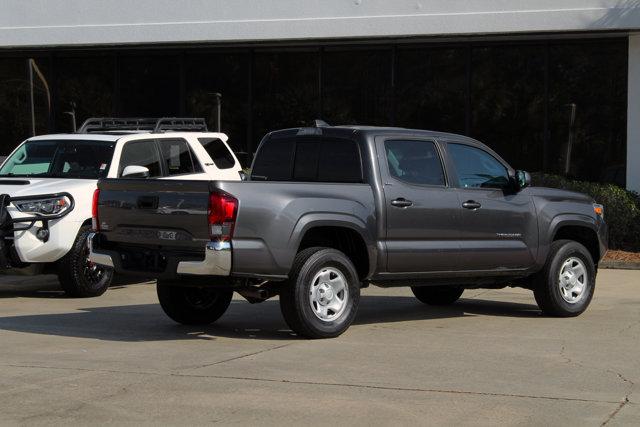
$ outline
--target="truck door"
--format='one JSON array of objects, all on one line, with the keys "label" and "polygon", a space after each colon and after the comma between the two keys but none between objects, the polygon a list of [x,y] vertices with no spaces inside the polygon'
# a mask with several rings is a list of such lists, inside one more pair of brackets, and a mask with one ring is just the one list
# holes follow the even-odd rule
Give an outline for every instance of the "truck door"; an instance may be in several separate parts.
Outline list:
[{"label": "truck door", "polygon": [[457,190],[460,215],[460,243],[463,262],[459,267],[468,270],[489,270],[522,269],[529,267],[534,263],[538,241],[537,223],[533,201],[527,190],[516,192],[510,184],[507,167],[489,152],[472,145],[451,142],[446,144],[449,158],[458,181]]},{"label": "truck door", "polygon": [[433,272],[454,270],[458,260],[458,233],[456,229],[457,221],[460,211],[457,193],[449,185],[438,146],[434,140],[402,138],[394,139],[380,138],[377,142],[384,191],[386,215],[386,239],[388,271],[399,273]]}]

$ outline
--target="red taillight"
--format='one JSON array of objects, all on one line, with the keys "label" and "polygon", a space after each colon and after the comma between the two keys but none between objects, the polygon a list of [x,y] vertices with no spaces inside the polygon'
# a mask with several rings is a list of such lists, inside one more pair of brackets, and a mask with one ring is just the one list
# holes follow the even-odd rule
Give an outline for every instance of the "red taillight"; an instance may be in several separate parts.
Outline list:
[{"label": "red taillight", "polygon": [[238,200],[226,193],[216,192],[209,195],[208,221],[210,232],[210,236],[212,240],[230,241],[233,235],[238,205]]},{"label": "red taillight", "polygon": [[98,209],[98,203],[99,199],[100,191],[99,189],[96,189],[93,194],[92,207],[92,229],[96,232],[100,230],[99,224]]}]

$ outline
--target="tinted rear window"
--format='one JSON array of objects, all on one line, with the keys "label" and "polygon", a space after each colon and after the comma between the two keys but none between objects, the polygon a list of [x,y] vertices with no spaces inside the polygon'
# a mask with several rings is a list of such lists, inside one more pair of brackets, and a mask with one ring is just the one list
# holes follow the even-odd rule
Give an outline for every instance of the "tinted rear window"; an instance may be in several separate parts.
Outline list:
[{"label": "tinted rear window", "polygon": [[261,148],[254,163],[251,177],[256,180],[277,181],[283,181],[290,180],[291,176],[291,164],[293,156],[294,145],[294,141],[290,139],[274,139],[266,142]]},{"label": "tinted rear window", "polygon": [[218,169],[228,169],[235,166],[235,159],[226,146],[223,141],[217,138],[200,138],[199,141],[205,149]]},{"label": "tinted rear window", "polygon": [[351,183],[362,182],[362,169],[360,155],[357,142],[346,139],[315,137],[304,137],[302,138],[287,138],[268,140],[258,152],[252,173],[252,179],[258,180],[312,182],[346,182]]}]

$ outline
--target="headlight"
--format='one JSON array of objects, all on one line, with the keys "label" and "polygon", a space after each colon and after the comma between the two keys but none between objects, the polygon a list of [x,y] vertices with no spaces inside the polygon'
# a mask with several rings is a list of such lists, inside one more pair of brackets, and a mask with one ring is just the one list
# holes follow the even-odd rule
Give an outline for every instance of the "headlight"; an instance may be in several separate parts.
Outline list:
[{"label": "headlight", "polygon": [[40,199],[18,201],[13,203],[20,212],[37,214],[50,216],[59,214],[70,208],[70,199],[66,196],[62,196],[54,198]]}]

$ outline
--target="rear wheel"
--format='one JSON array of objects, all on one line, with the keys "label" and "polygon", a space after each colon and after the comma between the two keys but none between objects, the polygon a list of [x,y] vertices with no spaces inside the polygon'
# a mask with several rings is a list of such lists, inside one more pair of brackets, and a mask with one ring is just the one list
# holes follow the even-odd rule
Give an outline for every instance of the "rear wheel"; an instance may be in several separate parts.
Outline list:
[{"label": "rear wheel", "polygon": [[590,253],[582,244],[569,240],[558,240],[553,243],[546,263],[542,270],[534,276],[534,295],[538,305],[544,314],[552,316],[565,317],[577,316],[586,310],[594,294],[596,273],[595,265]]},{"label": "rear wheel", "polygon": [[455,303],[461,296],[464,290],[462,287],[456,286],[423,286],[421,287],[411,287],[413,293],[418,300],[429,305],[449,305]]},{"label": "rear wheel", "polygon": [[72,248],[58,263],[58,276],[60,284],[67,295],[74,297],[95,297],[104,294],[112,282],[113,276],[113,269],[97,265],[89,260],[89,251],[87,243],[87,238],[91,230],[91,226],[82,226]]},{"label": "rear wheel", "polygon": [[358,308],[360,293],[360,282],[354,266],[347,256],[338,250],[320,247],[304,249],[297,255],[287,284],[283,286],[280,295],[280,304],[282,313],[289,327],[298,334],[310,338],[329,338],[339,336],[350,326],[354,319]]},{"label": "rear wheel", "polygon": [[229,306],[233,295],[233,290],[229,289],[217,289],[209,287],[193,287],[177,286],[168,284],[158,281],[157,286],[157,293],[161,307],[170,318],[179,323],[187,325],[205,325],[213,323],[217,320],[225,313]]}]

